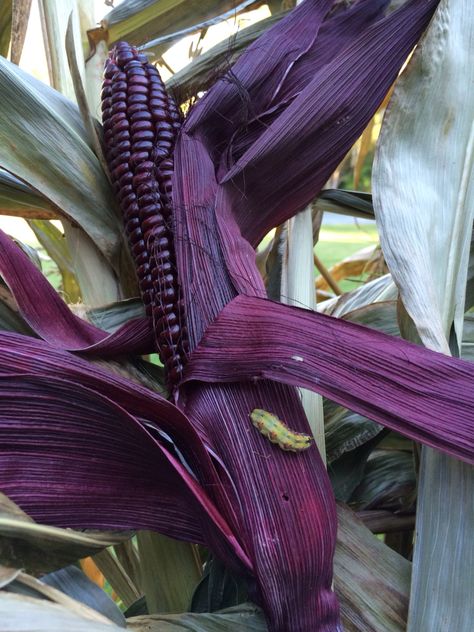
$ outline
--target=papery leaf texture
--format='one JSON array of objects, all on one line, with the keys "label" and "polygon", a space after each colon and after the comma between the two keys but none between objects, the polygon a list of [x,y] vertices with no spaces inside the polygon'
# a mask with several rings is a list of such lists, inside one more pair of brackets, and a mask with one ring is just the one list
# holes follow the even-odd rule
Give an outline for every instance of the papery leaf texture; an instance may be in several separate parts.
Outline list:
[{"label": "papery leaf texture", "polygon": [[[194,352],[186,378],[216,382],[267,379],[281,381],[314,390],[350,409],[360,413],[415,440],[428,444],[468,462],[474,463],[474,395],[473,390],[474,368],[472,364],[424,349],[418,346],[346,321],[256,298],[239,296],[224,309],[214,323],[209,326],[200,345]],[[246,329],[252,330],[252,337],[248,337]]]},{"label": "papery leaf texture", "polygon": [[81,226],[108,260],[117,266],[120,247],[123,243],[110,185],[92,149],[76,105],[62,95],[5,59],[0,57],[0,79],[2,87],[2,98],[0,102],[0,166],[27,183],[37,192],[44,196],[59,215],[64,215]]},{"label": "papery leaf texture", "polygon": [[[228,500],[229,483],[224,472],[217,471],[190,421],[172,404],[158,395],[117,375],[112,374],[66,352],[51,348],[45,342],[14,334],[0,333],[0,417],[2,489],[38,520],[60,526],[102,528],[154,528],[175,537],[207,543],[215,538],[215,546],[241,569],[252,566],[223,517],[226,510],[232,519],[233,512]],[[197,481],[196,476],[213,491],[219,510]],[[127,498],[126,511],[117,497]],[[29,429],[27,433],[19,434],[19,428]],[[229,555],[228,546],[237,553]],[[160,503],[153,500],[158,494]],[[128,455],[130,445],[135,447]]]},{"label": "papery leaf texture", "polygon": [[[286,219],[312,199],[373,114],[436,7],[436,2],[411,2],[387,18],[380,18],[341,48],[341,54],[330,60],[290,102],[280,101],[274,77],[281,83],[295,71],[300,41],[305,49],[312,41],[331,3],[305,2],[277,26],[286,37],[278,37],[272,29],[254,44],[248,67],[244,57],[192,110],[177,141],[173,182],[176,258],[184,297],[191,350],[196,347],[212,321],[237,293],[266,296],[255,262],[253,246],[267,229]],[[242,515],[258,561],[256,571],[261,595],[256,596],[265,609],[272,629],[310,629],[316,618],[322,629],[333,629],[336,621],[324,617],[321,600],[290,587],[284,577],[313,577],[319,571],[309,563],[324,554],[329,559],[332,549],[327,532],[318,546],[311,535],[303,538],[295,508],[305,500],[299,493],[300,486],[308,485],[303,497],[315,499],[327,490],[324,472],[314,451],[308,450],[283,477],[289,460],[273,450],[271,462],[265,463],[257,458],[265,447],[265,439],[245,429],[252,407],[262,408],[292,422],[294,431],[309,432],[294,392],[279,390],[271,380],[243,388],[242,384],[202,384],[196,381],[180,389],[186,410],[230,468],[241,496],[252,499],[259,488],[259,510],[251,517],[249,509]],[[260,530],[275,532],[281,519],[285,525],[277,528],[285,548],[262,551]],[[320,523],[322,507],[314,506],[305,515],[305,524]],[[303,462],[307,457],[322,486],[319,492]],[[292,499],[285,510],[278,504],[278,488]],[[235,124],[231,114],[244,110],[244,125]],[[306,15],[303,39],[297,36],[299,29],[291,30]],[[244,326],[254,356],[252,330]],[[291,616],[280,604],[292,603]],[[287,491],[289,480],[294,481],[290,495]],[[281,403],[291,397],[291,407]],[[250,84],[255,76],[255,95]],[[266,79],[272,87],[265,93]],[[275,102],[268,103],[275,91]],[[360,3],[368,11],[369,3]]]},{"label": "papery leaf texture", "polygon": [[[264,301],[265,292],[252,249],[264,232],[295,213],[319,193],[326,179],[370,119],[434,11],[436,0],[411,0],[401,9],[384,18],[385,0],[364,0],[349,8],[329,0],[306,0],[251,47],[231,71],[193,108],[176,142],[172,191],[175,259],[187,322],[191,355],[190,380],[178,386],[174,405],[143,388],[100,369],[64,350],[118,354],[121,329],[108,338],[98,329],[73,319],[48,289],[37,290],[18,273],[25,262],[3,237],[1,271],[30,327],[46,341],[9,334],[0,334],[0,380],[4,441],[2,478],[10,495],[33,514],[63,525],[143,526],[208,544],[227,565],[248,577],[250,598],[262,606],[272,632],[340,631],[338,603],[332,588],[332,565],[336,536],[336,509],[329,479],[316,447],[291,455],[265,439],[249,421],[251,411],[260,407],[288,422],[294,431],[308,433],[308,425],[295,385],[299,381],[282,364],[256,383],[241,354],[247,349],[252,362],[261,319],[267,333],[283,325],[272,303]],[[258,313],[254,335],[240,317],[239,329],[247,335],[247,347],[239,337],[234,374],[217,376],[204,362],[200,344],[212,338],[211,322],[218,316],[215,326],[248,300]],[[395,379],[388,382],[387,393],[367,393],[367,380],[350,381],[346,375],[329,394],[365,413],[375,410],[383,421],[400,425],[405,409],[393,404],[400,392]],[[416,409],[405,430],[467,459],[471,453],[462,418],[453,428],[453,437],[448,441],[437,424],[429,426],[431,412]],[[351,353],[351,362],[362,367],[360,346],[371,346],[378,335],[358,329],[347,341],[359,351]],[[457,365],[449,383],[460,398],[456,410],[465,415],[464,370]],[[122,487],[130,509],[114,507],[109,497]],[[336,340],[333,355],[347,370],[346,347]],[[223,345],[233,352],[233,326],[221,328]],[[141,333],[132,336],[135,347],[148,336],[141,324]],[[393,356],[399,359],[406,352],[394,341]],[[95,460],[81,458],[83,442]],[[378,373],[383,360],[378,356],[370,371]],[[284,325],[295,325],[293,310]],[[423,404],[435,396],[430,388]],[[251,296],[234,299],[241,292]]]},{"label": "papery leaf texture", "polygon": [[453,322],[456,337],[457,354],[461,346],[467,275],[474,215],[474,178],[473,174],[474,150],[474,99],[465,88],[474,82],[474,69],[471,61],[474,50],[474,37],[472,4],[443,2],[429,32],[409,64],[406,74],[396,88],[383,124],[374,166],[373,180],[375,209],[384,255],[393,277],[399,288],[404,305],[414,322],[424,344],[433,349],[449,353],[448,336]]},{"label": "papery leaf texture", "polygon": [[[232,213],[245,237],[255,245],[268,230],[286,220],[313,200],[339,162],[358,137],[383,99],[409,53],[432,15],[439,0],[412,0],[387,17],[382,17],[386,2],[365,0],[322,21],[333,2],[320,0],[306,0],[285,19],[266,33],[251,46],[235,65],[192,111],[185,125],[185,132],[203,142],[215,165],[218,181],[222,183],[227,203],[220,209],[219,214]],[[288,156],[292,156],[292,169],[288,168]],[[283,36],[288,44],[281,46]]]},{"label": "papery leaf texture", "polygon": [[[474,4],[468,0],[442,0],[428,31],[412,57],[405,73],[395,88],[391,103],[384,119],[373,172],[374,206],[387,263],[398,286],[403,303],[423,343],[429,348],[458,356],[462,352],[464,311],[472,305],[472,233],[474,214],[474,89]],[[451,629],[470,629],[474,606],[467,587],[471,584],[473,560],[471,542],[474,517],[474,469],[431,450],[422,450],[418,480],[418,499],[408,632],[430,632],[448,621]]]},{"label": "papery leaf texture", "polygon": [[77,351],[94,355],[109,356],[128,353],[146,353],[153,349],[152,334],[149,322],[143,318],[134,319],[125,324],[111,335],[81,319],[73,314],[51,285],[23,252],[4,232],[0,230],[0,274],[9,287],[18,304],[22,316],[35,333],[58,348]]}]

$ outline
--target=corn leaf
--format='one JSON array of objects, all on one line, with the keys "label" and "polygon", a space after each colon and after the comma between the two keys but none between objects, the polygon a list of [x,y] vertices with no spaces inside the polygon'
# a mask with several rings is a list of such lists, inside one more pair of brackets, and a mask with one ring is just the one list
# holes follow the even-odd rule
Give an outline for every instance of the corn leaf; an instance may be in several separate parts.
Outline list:
[{"label": "corn leaf", "polygon": [[190,611],[195,612],[213,612],[242,604],[248,600],[248,590],[247,585],[243,577],[237,577],[231,574],[225,564],[208,551],[206,561],[204,565],[202,577],[193,594]]},{"label": "corn leaf", "polygon": [[[424,344],[432,348],[449,352],[447,337],[453,321],[459,346],[462,335],[467,268],[471,239],[474,210],[471,175],[474,147],[472,122],[474,117],[474,99],[467,99],[463,87],[473,73],[470,53],[473,37],[466,25],[471,23],[471,3],[461,2],[458,9],[443,1],[430,31],[396,90],[382,129],[374,172],[374,191],[377,219],[383,251],[393,277],[399,286],[404,305],[416,325]],[[443,82],[443,90],[434,87],[438,76]],[[440,135],[437,139],[433,130],[439,130]]]},{"label": "corn leaf", "polygon": [[336,405],[328,400],[325,400],[324,411],[325,409],[326,435],[328,462],[330,464],[338,459],[347,452],[353,451],[379,434],[381,430],[381,426],[362,416]]},{"label": "corn leaf", "polygon": [[[313,236],[312,225],[312,211],[310,206],[289,221],[286,232],[285,254],[283,261],[281,280],[281,301],[290,305],[305,306],[311,309],[316,309],[316,299],[314,289]],[[301,388],[300,392],[302,401],[312,434],[321,455],[322,460],[326,462],[325,438],[323,404],[322,399],[318,394]]]},{"label": "corn leaf", "polygon": [[[259,37],[269,28],[286,16],[286,12],[281,12],[242,29],[236,34],[217,44],[207,51],[197,57],[171,77],[166,83],[167,88],[177,93],[181,98],[195,96],[200,91],[206,90],[213,84],[221,68],[224,73],[229,64],[233,63],[241,52]],[[144,48],[149,47],[145,44]]]},{"label": "corn leaf", "polygon": [[[13,450],[20,435],[14,431],[15,423],[22,423],[26,401],[31,399],[31,412],[24,421],[30,424],[31,434],[22,435],[26,441],[41,427],[40,437],[28,445],[38,455],[30,459],[25,445],[24,458],[3,477],[3,485],[12,497],[39,519],[70,526],[77,523],[106,527],[113,523],[151,529],[196,542],[203,542],[202,528],[206,528],[206,537],[221,556],[249,569],[250,563],[235,535],[191,473],[196,472],[228,515],[233,518],[226,491],[230,483],[223,486],[220,481],[228,478],[225,469],[218,476],[206,449],[189,419],[172,404],[144,387],[51,347],[45,343],[13,334],[3,333],[0,349],[9,359],[0,380],[3,387],[1,417],[10,421],[0,427],[5,436],[4,444]],[[133,460],[121,458],[132,441],[135,447]],[[48,480],[47,487],[41,485],[37,467],[42,462],[41,472]],[[95,455],[93,468],[83,458],[83,452]],[[40,393],[49,400],[45,410],[39,404]],[[8,461],[13,457],[6,448],[0,457]],[[127,503],[116,505],[116,496],[127,498]],[[152,459],[148,464],[139,442]],[[149,499],[156,495],[163,499],[160,504]],[[92,423],[94,406],[98,416],[97,423]],[[112,435],[118,449],[114,452],[111,442]],[[182,497],[182,512],[176,502]],[[127,494],[125,480],[132,486]],[[137,468],[138,478],[129,470]],[[53,451],[59,458],[48,458]],[[46,412],[58,407],[56,414]],[[121,476],[115,476],[114,471],[122,471]],[[7,396],[15,390],[17,397]],[[64,419],[70,419],[71,423],[60,423]],[[73,397],[76,407],[69,406]],[[89,500],[81,504],[81,496]],[[120,418],[125,424],[121,431]],[[165,525],[169,517],[169,530]]]},{"label": "corn leaf", "polygon": [[[474,51],[474,6],[467,0],[456,2],[443,0],[424,41],[415,53],[404,76],[395,91],[381,134],[374,172],[374,200],[384,253],[406,308],[424,344],[433,349],[458,355],[461,345],[474,211],[474,185],[473,170],[474,148],[474,100],[472,90],[464,90],[474,82],[474,71],[471,61]],[[421,464],[413,579],[409,623],[409,631],[427,632],[449,623],[453,629],[468,630],[471,624],[474,608],[468,587],[472,580],[471,530],[474,519],[474,470],[432,451],[423,451]]]},{"label": "corn leaf", "polygon": [[21,333],[25,335],[34,335],[33,332],[18,312],[16,305],[11,297],[11,295],[6,288],[0,286],[0,330]]},{"label": "corn leaf", "polygon": [[52,571],[74,562],[79,558],[92,554],[110,545],[121,541],[130,536],[116,532],[82,532],[39,524],[35,522],[8,498],[4,494],[0,494],[0,526],[1,542],[0,549],[2,562],[11,566],[23,568],[29,572],[36,574]]},{"label": "corn leaf", "polygon": [[44,339],[52,342],[58,347],[71,350],[79,350],[93,354],[112,355],[123,354],[127,352],[145,353],[152,349],[151,332],[148,320],[140,319],[129,321],[115,333],[108,335],[100,329],[82,320],[73,314],[41,273],[5,233],[0,230],[0,273],[9,287],[23,317],[33,331]]},{"label": "corn leaf", "polygon": [[12,1],[4,1],[0,6],[0,54],[2,57],[6,57],[9,49],[11,36],[12,16]]},{"label": "corn leaf", "polygon": [[132,582],[140,589],[141,584],[140,571],[140,561],[138,553],[138,549],[133,539],[132,538],[113,547],[114,552],[128,576],[129,576]]},{"label": "corn leaf", "polygon": [[374,219],[374,215],[371,194],[357,191],[351,191],[339,189],[324,189],[319,195],[315,203],[316,208],[321,211],[326,211],[366,219]]},{"label": "corn leaf", "polygon": [[75,566],[72,565],[67,567],[46,575],[41,578],[42,582],[59,590],[68,596],[84,604],[100,613],[121,627],[126,627],[125,618],[118,607],[112,600],[107,593],[94,583],[80,570]]},{"label": "corn leaf", "polygon": [[58,211],[47,199],[37,193],[26,184],[9,173],[0,169],[0,213],[4,215],[21,216],[19,217],[42,219],[50,219],[58,217]]},{"label": "corn leaf", "polygon": [[[378,258],[376,256],[378,246],[374,245],[362,249],[350,256],[344,259],[330,268],[329,273],[332,279],[336,282],[347,278],[360,276],[364,273],[368,273],[376,271],[379,264]],[[322,276],[316,278],[316,286],[318,290],[330,290],[329,282]]]},{"label": "corn leaf", "polygon": [[93,559],[98,568],[107,579],[113,589],[122,601],[128,608],[140,598],[141,592],[125,570],[120,561],[112,553],[110,549],[106,549],[95,555]]},{"label": "corn leaf", "polygon": [[36,237],[39,243],[43,246],[50,257],[57,265],[62,278],[62,288],[65,296],[68,303],[76,303],[79,301],[80,291],[77,281],[71,256],[63,233],[49,221],[41,220],[30,220],[29,225]]},{"label": "corn leaf", "polygon": [[4,3],[4,5],[11,4],[12,8],[11,48],[11,53],[10,58],[13,63],[19,65],[22,51],[25,40],[32,0],[12,0],[12,3]]},{"label": "corn leaf", "polygon": [[381,507],[391,507],[395,509],[408,508],[413,502],[415,495],[416,478],[413,454],[408,451],[384,451],[380,450],[371,457],[365,468],[363,478],[350,497],[350,503],[356,505],[360,510]]},{"label": "corn leaf", "polygon": [[76,106],[55,91],[5,60],[0,58],[0,80],[2,87],[2,98],[0,102],[0,116],[2,123],[0,130],[0,166],[24,181],[46,198],[59,214],[80,225],[96,244],[107,259],[116,265],[122,240],[121,229],[108,181],[87,141],[87,136]]},{"label": "corn leaf", "polygon": [[[2,394],[0,415],[6,420],[0,429],[5,447],[0,456],[3,472],[2,487],[15,501],[45,522],[59,522],[68,527],[78,526],[127,528],[132,524],[144,528],[160,528],[164,533],[203,543],[203,536],[196,518],[196,502],[207,506],[206,511],[213,513],[212,506],[193,478],[172,454],[173,450],[165,448],[128,413],[102,396],[71,382],[57,378],[23,377],[19,380],[12,376],[2,376],[0,380]],[[29,430],[22,439],[11,440],[13,434],[18,432],[18,425]],[[125,463],[122,456],[131,442],[135,447]],[[29,480],[27,493],[21,490],[20,479]],[[47,397],[47,406],[43,411],[38,404],[40,399]],[[20,445],[25,456],[20,461],[16,455]],[[74,408],[68,405],[74,391]],[[162,500],[159,504],[153,500],[158,493]],[[9,474],[13,459],[16,468]],[[32,411],[25,417],[25,408]],[[45,498],[45,484],[49,492]]]},{"label": "corn leaf", "polygon": [[376,302],[392,301],[397,299],[398,291],[394,283],[390,274],[385,275],[367,283],[352,291],[331,299],[326,300],[318,305],[318,311],[324,314],[339,317],[361,308],[367,307]]},{"label": "corn leaf", "polygon": [[339,505],[338,510],[339,531],[335,559],[335,587],[341,603],[341,611],[344,628],[347,632],[405,632],[410,580],[410,563],[385,545],[369,532],[347,507]]},{"label": "corn leaf", "polygon": [[89,614],[92,610],[88,609],[88,616],[82,616],[68,607],[45,600],[29,597],[17,594],[10,594],[3,591],[0,594],[0,616],[4,632],[15,632],[19,630],[26,632],[62,632],[66,630],[73,632],[123,632],[123,627],[119,627],[97,613],[93,615]]},{"label": "corn leaf", "polygon": [[172,615],[148,615],[131,618],[127,620],[127,627],[134,632],[171,632],[264,632],[268,630],[263,614],[254,604],[248,603],[213,613],[191,613]]},{"label": "corn leaf", "polygon": [[190,608],[193,592],[199,582],[201,575],[201,570],[194,545],[174,540],[165,536],[147,531],[140,531],[137,536],[138,546],[141,560],[142,582],[149,614],[161,613],[175,613],[186,612]]},{"label": "corn leaf", "polygon": [[400,336],[400,331],[397,319],[397,300],[386,300],[367,305],[344,313],[342,317],[346,320],[373,328],[386,334],[393,336]]},{"label": "corn leaf", "polygon": [[336,500],[346,502],[352,502],[351,500],[354,492],[358,486],[364,479],[368,460],[371,458],[372,454],[388,430],[383,429],[372,438],[353,450],[345,453],[335,461],[333,461],[328,469]]},{"label": "corn leaf", "polygon": [[99,328],[110,333],[114,332],[131,320],[145,317],[145,311],[143,303],[140,299],[130,299],[88,310],[87,315],[88,319]]},{"label": "corn leaf", "polygon": [[14,580],[18,575],[21,571],[21,569],[14,568],[1,565],[0,568],[0,588],[3,588]]},{"label": "corn leaf", "polygon": [[[301,210],[316,196],[331,173],[360,134],[380,104],[408,54],[432,15],[438,1],[412,1],[386,18],[381,18],[386,2],[361,2],[324,20],[332,2],[308,0],[289,13],[288,17],[269,30],[242,55],[232,69],[232,76],[225,75],[193,109],[185,125],[185,132],[203,141],[215,164],[224,198],[218,207],[223,216],[227,205],[232,205],[232,213],[246,239],[256,245],[267,231]],[[281,43],[281,38],[294,39],[291,57]],[[288,169],[288,156],[295,156],[292,168]],[[181,139],[186,143],[186,133]]]},{"label": "corn leaf", "polygon": [[[176,31],[180,32],[184,29],[190,29],[194,32],[202,28],[199,23],[209,20],[213,20],[222,13],[232,11],[231,15],[240,10],[256,3],[256,0],[248,0],[240,2],[237,6],[234,0],[207,0],[190,3],[184,0],[169,0],[165,2],[158,0],[127,0],[107,14],[101,22],[102,34],[92,32],[91,36],[95,39],[101,36],[107,39],[111,45],[119,40],[125,39],[136,45],[147,43],[154,38],[170,35],[168,46],[183,35],[176,35]],[[166,45],[161,52],[166,51]]]},{"label": "corn leaf", "polygon": [[[474,462],[474,417],[472,383],[474,367],[469,363],[444,356],[358,325],[305,310],[274,303],[264,299],[245,297],[241,295],[224,308],[214,323],[209,326],[203,340],[191,358],[187,378],[208,381],[229,381],[271,379],[309,388],[400,433],[454,455],[470,463]],[[246,334],[249,329],[253,332],[251,339]]]},{"label": "corn leaf", "polygon": [[465,318],[464,327],[464,333],[462,351],[462,357],[467,360],[474,361],[474,314],[467,314]]},{"label": "corn leaf", "polygon": [[203,21],[199,21],[186,28],[157,37],[145,43],[141,48],[155,54],[159,55],[166,51],[172,44],[187,36],[200,32],[204,35],[209,27],[213,26],[229,19],[236,19],[237,15],[246,10],[251,9],[253,5],[259,6],[258,0],[242,0],[239,4],[234,6],[224,13],[220,13],[221,6],[218,14]]}]

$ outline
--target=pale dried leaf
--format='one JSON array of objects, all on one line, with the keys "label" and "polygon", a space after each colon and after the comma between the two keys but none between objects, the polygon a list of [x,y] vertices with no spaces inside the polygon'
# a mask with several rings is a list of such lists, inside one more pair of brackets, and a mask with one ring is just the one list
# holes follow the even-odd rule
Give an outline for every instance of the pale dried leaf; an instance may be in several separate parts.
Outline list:
[{"label": "pale dried leaf", "polygon": [[338,509],[338,536],[334,564],[334,579],[336,592],[340,600],[342,618],[346,632],[404,632],[406,628],[406,620],[410,582],[410,563],[378,539],[360,522],[349,508],[339,504]]},{"label": "pale dried leaf", "polygon": [[101,621],[83,617],[71,611],[65,606],[47,601],[10,593],[0,592],[0,619],[2,627],[2,632],[50,632],[97,632],[123,632],[123,628],[118,627],[105,619]]},{"label": "pale dried leaf", "polygon": [[[382,131],[373,175],[374,201],[383,251],[406,308],[425,346],[449,354],[452,349],[457,355],[461,347],[466,287],[474,211],[474,94],[472,88],[474,81],[474,6],[470,0],[442,0],[425,38],[414,54],[406,72],[397,85]],[[424,450],[421,464],[415,553],[408,629],[412,632],[429,632],[449,626],[453,630],[470,630],[474,610],[472,596],[472,526],[474,518],[474,469],[430,450]]]},{"label": "pale dried leaf", "polygon": [[36,523],[5,495],[0,493],[0,558],[2,562],[12,567],[25,568],[34,573],[47,572],[61,567],[89,554],[100,550],[108,545],[122,541],[130,535],[116,532],[91,532],[87,533],[43,525]]}]

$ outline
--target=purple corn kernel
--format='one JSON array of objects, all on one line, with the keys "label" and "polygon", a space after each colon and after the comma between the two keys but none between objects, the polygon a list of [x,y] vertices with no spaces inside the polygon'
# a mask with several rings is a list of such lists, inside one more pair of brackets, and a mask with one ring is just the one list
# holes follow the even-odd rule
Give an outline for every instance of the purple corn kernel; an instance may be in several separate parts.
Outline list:
[{"label": "purple corn kernel", "polygon": [[147,62],[147,58],[125,42],[119,42],[112,51],[106,64],[102,106],[106,152],[114,188],[118,195],[124,218],[125,227],[135,261],[141,294],[148,315],[153,317],[157,347],[167,372],[169,385],[172,389],[181,378],[188,348],[182,307],[172,246],[172,182],[173,166],[172,153],[181,117],[173,100],[167,93],[156,68]]}]

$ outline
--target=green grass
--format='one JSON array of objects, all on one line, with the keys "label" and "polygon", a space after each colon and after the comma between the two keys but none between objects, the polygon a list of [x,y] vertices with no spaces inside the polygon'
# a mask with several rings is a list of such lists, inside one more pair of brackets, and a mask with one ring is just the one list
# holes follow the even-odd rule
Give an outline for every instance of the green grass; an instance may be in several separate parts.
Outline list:
[{"label": "green grass", "polygon": [[315,250],[316,253],[322,261],[328,268],[341,261],[345,258],[366,247],[378,243],[378,233],[375,225],[362,224],[358,225],[354,224],[343,224],[324,226],[321,228],[319,240]]},{"label": "green grass", "polygon": [[40,255],[42,272],[53,286],[56,290],[60,290],[62,283],[62,278],[60,273],[56,264],[48,255],[45,250],[41,247],[36,246],[37,250]]},{"label": "green grass", "polygon": [[[323,225],[320,232],[320,237],[315,249],[317,255],[329,270],[332,266],[362,249],[378,243],[378,234],[376,226],[371,224],[358,224],[354,221],[352,224]],[[339,284],[343,291],[349,291],[358,287],[364,280],[364,276],[358,276],[345,280]]]}]

